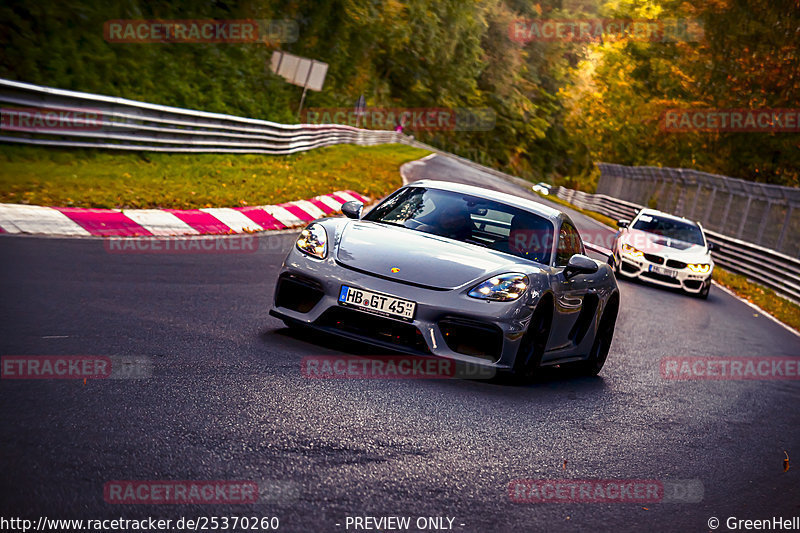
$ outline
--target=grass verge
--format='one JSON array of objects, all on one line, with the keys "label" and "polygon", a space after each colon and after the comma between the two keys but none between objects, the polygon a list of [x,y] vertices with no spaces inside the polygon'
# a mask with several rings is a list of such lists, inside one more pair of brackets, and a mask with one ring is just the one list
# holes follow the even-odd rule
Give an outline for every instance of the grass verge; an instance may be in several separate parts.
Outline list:
[{"label": "grass verge", "polygon": [[795,330],[800,331],[800,306],[780,296],[770,289],[750,281],[744,276],[732,273],[718,267],[715,267],[713,276],[714,280],[748,301],[756,305]]},{"label": "grass verge", "polygon": [[[772,290],[749,280],[744,276],[732,273],[717,266],[714,269],[713,279],[719,284],[724,286],[742,298],[756,305],[785,324],[800,332],[800,306],[780,296]],[[590,217],[616,230],[616,220],[599,213],[579,208],[553,195],[544,195],[537,193],[543,198],[554,203],[564,206]]]},{"label": "grass verge", "polygon": [[267,205],[348,189],[377,198],[385,195],[402,185],[398,168],[404,163],[428,155],[427,151],[401,144],[370,146],[337,145],[286,156],[223,154],[168,154],[144,152],[130,153],[5,145],[0,146],[0,202],[67,207],[116,208],[174,208],[179,209]]}]

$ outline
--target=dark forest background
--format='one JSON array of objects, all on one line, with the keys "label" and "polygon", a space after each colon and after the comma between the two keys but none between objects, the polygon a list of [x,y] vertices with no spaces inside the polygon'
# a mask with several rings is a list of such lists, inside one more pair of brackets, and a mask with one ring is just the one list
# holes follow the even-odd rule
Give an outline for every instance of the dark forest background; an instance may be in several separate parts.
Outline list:
[{"label": "dark forest background", "polygon": [[[693,168],[755,181],[800,186],[800,133],[674,133],[658,128],[664,110],[678,108],[800,108],[800,0],[713,0],[689,2],[668,0],[552,1],[489,0],[473,2],[459,0],[357,1],[353,0],[202,2],[194,0],[50,1],[6,0],[0,8],[0,76],[49,86],[119,96],[163,104],[293,123],[302,91],[270,73],[266,63],[275,48],[327,62],[330,66],[324,90],[307,94],[306,107],[350,107],[363,94],[369,107],[491,107],[497,115],[495,127],[489,131],[405,131],[433,145],[532,180],[544,179],[581,188],[592,188],[596,162]],[[292,43],[208,44],[111,44],[104,39],[103,22],[114,19],[285,19],[297,21],[298,39]],[[691,21],[703,31],[685,42],[653,42],[628,37],[608,38],[595,42],[516,42],[508,30],[515,19],[593,18]]]}]

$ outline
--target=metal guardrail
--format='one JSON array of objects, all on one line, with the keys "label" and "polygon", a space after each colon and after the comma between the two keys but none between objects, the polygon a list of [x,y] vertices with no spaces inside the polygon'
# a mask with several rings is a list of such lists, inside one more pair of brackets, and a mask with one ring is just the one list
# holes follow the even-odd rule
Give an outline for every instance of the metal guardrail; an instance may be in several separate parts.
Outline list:
[{"label": "metal guardrail", "polygon": [[[743,275],[773,290],[796,303],[800,303],[800,260],[770,249],[734,238],[706,229],[705,233],[710,241],[720,246],[720,250],[713,253],[715,263],[732,272]],[[622,218],[632,219],[636,212],[644,206],[602,194],[592,194],[561,187],[557,187],[556,196],[580,208],[597,212],[616,219]]]},{"label": "metal guardrail", "polygon": [[195,153],[243,153],[283,155],[336,144],[372,145],[402,141],[404,135],[392,131],[360,129],[345,125],[283,124],[268,121],[153,104],[127,99],[52,88],[4,79],[0,79],[0,104],[3,108],[0,142],[67,147]]}]

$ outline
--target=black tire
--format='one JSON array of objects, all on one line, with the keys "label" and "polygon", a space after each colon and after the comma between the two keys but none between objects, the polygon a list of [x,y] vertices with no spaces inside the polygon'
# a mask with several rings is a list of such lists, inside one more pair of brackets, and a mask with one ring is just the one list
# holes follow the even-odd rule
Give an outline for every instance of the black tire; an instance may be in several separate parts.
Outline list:
[{"label": "black tire", "polygon": [[530,383],[535,376],[540,366],[548,341],[553,313],[552,304],[549,299],[541,302],[534,311],[531,321],[520,345],[514,362],[513,375],[514,381],[521,383]]},{"label": "black tire", "polygon": [[618,300],[611,300],[604,311],[600,321],[588,359],[576,365],[576,369],[579,374],[589,376],[597,376],[605,364],[613,337],[618,310]]},{"label": "black tire", "polygon": [[696,297],[700,299],[707,300],[707,299],[709,295],[711,284],[710,280],[703,288],[699,293],[693,294]]}]

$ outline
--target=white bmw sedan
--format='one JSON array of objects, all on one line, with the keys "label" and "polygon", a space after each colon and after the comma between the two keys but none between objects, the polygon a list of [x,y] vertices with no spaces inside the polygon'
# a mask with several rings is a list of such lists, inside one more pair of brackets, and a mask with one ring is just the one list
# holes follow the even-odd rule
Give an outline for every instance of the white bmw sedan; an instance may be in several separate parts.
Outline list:
[{"label": "white bmw sedan", "polygon": [[710,252],[719,248],[708,241],[700,224],[681,217],[677,217],[657,210],[642,209],[632,221],[618,220],[619,231],[615,237],[609,262],[619,278],[637,278],[657,285],[676,288],[705,299],[709,293],[714,265]]}]

